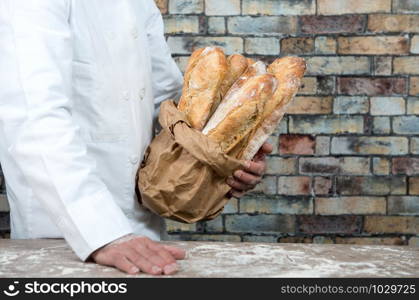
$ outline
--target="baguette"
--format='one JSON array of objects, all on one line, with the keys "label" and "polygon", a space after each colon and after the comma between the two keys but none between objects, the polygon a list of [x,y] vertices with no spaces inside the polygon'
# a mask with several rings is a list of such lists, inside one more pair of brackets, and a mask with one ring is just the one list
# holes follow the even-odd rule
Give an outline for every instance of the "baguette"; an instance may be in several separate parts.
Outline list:
[{"label": "baguette", "polygon": [[243,56],[239,54],[235,54],[231,55],[227,58],[228,70],[223,82],[221,85],[221,96],[224,97],[230,88],[234,83],[246,70],[248,66],[248,64],[247,59]]},{"label": "baguette", "polygon": [[263,144],[274,131],[286,111],[286,108],[297,92],[300,86],[302,78],[306,69],[306,65],[304,59],[296,57],[285,57],[275,60],[268,68],[268,72],[275,75],[275,76],[278,81],[278,86],[272,97],[266,102],[265,107],[260,124],[257,125],[249,135],[247,141],[246,146],[241,150],[236,150],[236,157],[248,160],[252,159]]},{"label": "baguette", "polygon": [[185,73],[181,99],[178,105],[178,109],[186,114],[188,120],[192,127],[198,130],[202,130],[211,114],[214,112],[221,100],[220,88],[227,72],[227,60],[223,52],[220,48],[212,47],[205,47],[207,48],[195,50],[190,59]]},{"label": "baguette", "polygon": [[208,131],[207,136],[219,144],[223,152],[227,153],[245,138],[259,123],[263,115],[265,104],[272,96],[277,86],[277,81],[274,75],[270,74],[256,75],[248,79],[239,90],[235,93],[236,97],[235,99],[231,99],[234,104],[225,117],[212,129]]},{"label": "baguette", "polygon": [[214,128],[226,117],[228,113],[236,107],[242,104],[246,99],[242,98],[242,89],[249,79],[255,76],[259,75],[266,74],[266,67],[264,63],[260,62],[257,62],[252,65],[248,66],[246,70],[235,82],[231,87],[220,104],[217,109],[211,117],[207,124],[202,131],[204,134],[208,134],[210,130]]}]

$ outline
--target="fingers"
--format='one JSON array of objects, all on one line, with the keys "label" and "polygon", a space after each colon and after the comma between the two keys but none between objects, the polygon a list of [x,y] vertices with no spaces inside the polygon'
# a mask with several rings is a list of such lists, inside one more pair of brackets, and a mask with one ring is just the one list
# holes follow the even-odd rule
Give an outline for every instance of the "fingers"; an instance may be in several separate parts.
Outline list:
[{"label": "fingers", "polygon": [[229,177],[227,180],[227,184],[234,189],[240,191],[246,191],[251,189],[254,187],[251,185],[249,185],[240,181],[236,180],[233,179]]},{"label": "fingers", "polygon": [[253,174],[248,173],[241,170],[237,170],[233,174],[236,179],[248,185],[255,186],[262,181],[262,177],[253,175]]},{"label": "fingers", "polygon": [[258,176],[262,176],[264,173],[266,169],[266,163],[263,161],[247,161],[244,170],[245,171],[249,173],[251,173]]}]

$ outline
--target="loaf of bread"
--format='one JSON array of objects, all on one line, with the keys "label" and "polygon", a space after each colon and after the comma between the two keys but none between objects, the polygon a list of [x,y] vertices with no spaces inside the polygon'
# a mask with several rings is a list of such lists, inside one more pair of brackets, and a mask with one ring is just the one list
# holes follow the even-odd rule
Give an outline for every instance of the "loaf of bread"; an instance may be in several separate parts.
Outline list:
[{"label": "loaf of bread", "polygon": [[198,130],[202,130],[210,116],[215,110],[221,100],[221,87],[228,69],[227,60],[223,52],[220,48],[212,47],[208,47],[194,51],[188,63],[184,77],[184,83],[182,91],[182,95],[177,108],[184,113],[192,127]]},{"label": "loaf of bread", "polygon": [[306,65],[304,59],[297,57],[284,57],[276,60],[270,65],[268,67],[268,72],[276,77],[278,85],[272,97],[266,102],[260,124],[257,125],[249,135],[243,149],[236,150],[236,156],[241,159],[251,160],[263,144],[274,131],[286,111],[286,107],[296,94],[301,83],[302,78],[306,69]]},{"label": "loaf of bread", "polygon": [[251,133],[259,123],[263,115],[264,109],[267,102],[273,95],[278,83],[274,75],[270,74],[263,74],[251,77],[243,83],[243,86],[229,99],[230,107],[225,117],[213,128],[204,133],[211,139],[219,144],[222,150],[227,153]]}]

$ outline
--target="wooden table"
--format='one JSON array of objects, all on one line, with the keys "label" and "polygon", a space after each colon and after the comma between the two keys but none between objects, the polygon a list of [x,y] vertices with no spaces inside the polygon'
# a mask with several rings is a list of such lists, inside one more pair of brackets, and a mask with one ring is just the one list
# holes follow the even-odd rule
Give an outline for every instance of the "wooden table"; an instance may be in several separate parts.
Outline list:
[{"label": "wooden table", "polygon": [[[403,246],[365,246],[343,245],[295,244],[254,243],[186,242],[166,242],[187,249],[188,256],[186,260],[180,262],[181,271],[173,277],[419,277],[419,248]],[[100,266],[92,263],[84,263],[79,260],[63,240],[59,239],[29,240],[16,240],[0,239],[0,277],[131,277],[112,268]],[[148,276],[142,273],[138,276]]]}]

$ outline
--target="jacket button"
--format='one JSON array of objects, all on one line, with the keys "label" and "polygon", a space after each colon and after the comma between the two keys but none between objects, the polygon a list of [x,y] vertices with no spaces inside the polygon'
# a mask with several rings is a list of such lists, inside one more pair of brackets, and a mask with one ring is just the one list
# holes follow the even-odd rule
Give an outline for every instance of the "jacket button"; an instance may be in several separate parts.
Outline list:
[{"label": "jacket button", "polygon": [[136,155],[132,155],[130,159],[130,161],[132,164],[136,164],[138,161],[138,156]]},{"label": "jacket button", "polygon": [[137,28],[133,28],[131,31],[131,34],[134,40],[135,39],[138,37],[138,29]]}]

